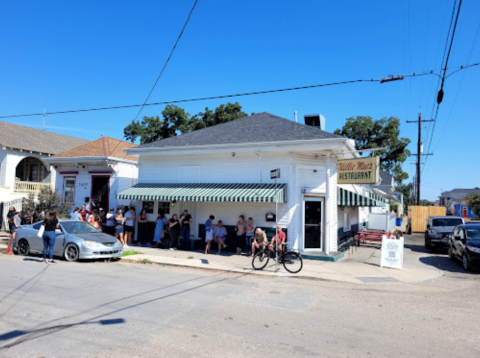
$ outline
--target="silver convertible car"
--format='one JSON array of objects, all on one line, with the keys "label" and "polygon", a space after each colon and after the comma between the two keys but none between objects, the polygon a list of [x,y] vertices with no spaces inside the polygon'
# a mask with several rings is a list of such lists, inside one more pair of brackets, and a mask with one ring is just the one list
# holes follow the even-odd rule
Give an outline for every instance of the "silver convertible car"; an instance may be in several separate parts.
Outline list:
[{"label": "silver convertible car", "polygon": [[[122,257],[123,251],[123,246],[117,239],[100,231],[84,221],[64,220],[59,220],[59,229],[56,230],[56,238],[53,255],[63,257],[68,261],[76,261],[80,259],[109,259]],[[26,256],[32,253],[43,253],[44,244],[42,239],[37,236],[39,228],[44,222],[38,222],[31,225],[22,227],[18,229],[14,246],[14,251],[18,254]]]}]

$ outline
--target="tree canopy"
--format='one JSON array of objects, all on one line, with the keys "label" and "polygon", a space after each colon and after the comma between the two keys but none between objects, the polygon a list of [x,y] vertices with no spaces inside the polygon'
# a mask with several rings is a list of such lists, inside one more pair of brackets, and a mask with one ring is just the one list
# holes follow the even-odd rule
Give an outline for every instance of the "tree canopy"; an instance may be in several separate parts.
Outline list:
[{"label": "tree canopy", "polygon": [[134,142],[139,138],[140,144],[144,144],[190,132],[196,130],[212,126],[248,116],[248,114],[242,111],[241,104],[237,103],[229,103],[220,105],[213,111],[206,107],[204,111],[192,116],[183,109],[174,105],[167,105],[162,112],[162,119],[158,116],[152,117],[144,116],[142,120],[133,121],[124,128],[124,135],[127,140]]},{"label": "tree canopy", "polygon": [[471,193],[467,195],[468,204],[476,217],[480,217],[480,194],[476,193]]},{"label": "tree canopy", "polygon": [[357,150],[373,148],[388,147],[388,149],[374,153],[379,156],[381,169],[391,173],[398,184],[402,184],[402,182],[408,178],[408,174],[402,170],[402,164],[410,154],[410,151],[406,148],[411,141],[407,138],[400,137],[400,121],[397,117],[383,118],[378,120],[374,120],[368,116],[357,116],[348,118],[345,125],[340,129],[336,129],[333,133],[355,140]]}]

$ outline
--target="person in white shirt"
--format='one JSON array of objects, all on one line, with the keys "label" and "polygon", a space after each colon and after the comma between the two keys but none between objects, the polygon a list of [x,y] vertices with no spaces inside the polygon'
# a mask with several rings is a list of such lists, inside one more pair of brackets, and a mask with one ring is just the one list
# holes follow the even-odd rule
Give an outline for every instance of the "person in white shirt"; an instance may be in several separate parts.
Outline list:
[{"label": "person in white shirt", "polygon": [[106,215],[105,232],[110,235],[114,236],[115,234],[115,229],[114,231],[115,223],[115,219],[114,208],[110,208],[110,211]]},{"label": "person in white shirt", "polygon": [[135,217],[134,207],[130,207],[128,211],[126,212],[124,216],[126,241],[126,246],[131,245],[131,241],[132,237],[134,231]]}]

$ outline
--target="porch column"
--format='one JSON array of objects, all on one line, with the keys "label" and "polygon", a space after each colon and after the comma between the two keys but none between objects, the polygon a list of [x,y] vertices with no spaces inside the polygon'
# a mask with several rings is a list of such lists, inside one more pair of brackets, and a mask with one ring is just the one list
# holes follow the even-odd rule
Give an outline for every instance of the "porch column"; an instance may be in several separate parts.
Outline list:
[{"label": "porch column", "polygon": [[330,238],[331,218],[330,220],[331,215],[330,211],[331,211],[330,188],[330,154],[326,154],[326,180],[325,213],[325,233],[324,237],[325,241],[325,253],[328,255],[330,252]]}]

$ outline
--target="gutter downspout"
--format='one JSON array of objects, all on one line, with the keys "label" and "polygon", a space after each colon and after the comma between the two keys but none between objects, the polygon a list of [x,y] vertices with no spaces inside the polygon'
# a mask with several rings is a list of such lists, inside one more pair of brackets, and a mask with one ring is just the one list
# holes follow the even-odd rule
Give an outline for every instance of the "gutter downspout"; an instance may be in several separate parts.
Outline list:
[{"label": "gutter downspout", "polygon": [[325,211],[324,209],[325,215],[325,236],[324,234],[325,242],[325,251],[326,255],[330,255],[330,233],[331,219],[330,206],[331,208],[330,201],[330,154],[326,154],[326,167],[327,165],[326,172],[326,196]]}]

